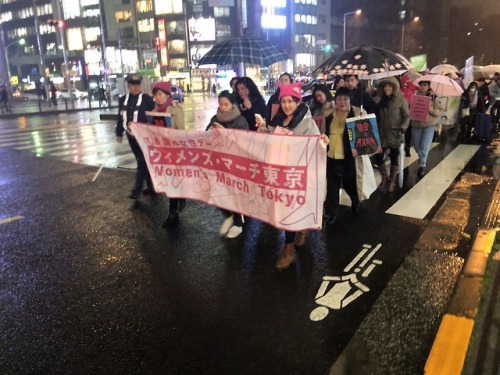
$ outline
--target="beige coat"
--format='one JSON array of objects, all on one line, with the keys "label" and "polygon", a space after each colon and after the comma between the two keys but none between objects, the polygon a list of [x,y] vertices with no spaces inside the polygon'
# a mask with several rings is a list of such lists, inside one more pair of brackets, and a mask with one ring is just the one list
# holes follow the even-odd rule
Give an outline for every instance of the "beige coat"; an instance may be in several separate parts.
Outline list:
[{"label": "beige coat", "polygon": [[183,110],[181,105],[177,102],[173,101],[168,107],[166,112],[171,114],[171,128],[173,129],[177,129],[184,130],[185,128],[185,119]]}]

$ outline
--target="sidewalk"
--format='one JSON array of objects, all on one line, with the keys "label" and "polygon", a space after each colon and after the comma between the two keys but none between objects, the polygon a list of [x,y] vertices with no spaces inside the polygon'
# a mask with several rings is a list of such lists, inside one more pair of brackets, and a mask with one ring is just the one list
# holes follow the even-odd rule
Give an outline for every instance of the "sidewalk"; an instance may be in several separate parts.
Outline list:
[{"label": "sidewalk", "polygon": [[117,112],[118,101],[112,102],[110,106],[99,106],[99,101],[79,100],[75,100],[73,104],[69,101],[59,101],[57,106],[49,106],[48,101],[30,101],[14,100],[10,102],[11,110],[10,112],[0,110],[0,118],[15,118],[21,116],[34,116],[44,114],[50,114],[54,115],[81,111],[92,110],[110,111],[114,113]]},{"label": "sidewalk", "polygon": [[483,219],[481,226],[476,233],[472,249],[460,276],[437,334],[425,367],[425,374],[471,374],[500,374],[500,351],[499,347],[500,311],[500,237],[497,233],[500,228],[500,181],[496,186],[489,206]]}]

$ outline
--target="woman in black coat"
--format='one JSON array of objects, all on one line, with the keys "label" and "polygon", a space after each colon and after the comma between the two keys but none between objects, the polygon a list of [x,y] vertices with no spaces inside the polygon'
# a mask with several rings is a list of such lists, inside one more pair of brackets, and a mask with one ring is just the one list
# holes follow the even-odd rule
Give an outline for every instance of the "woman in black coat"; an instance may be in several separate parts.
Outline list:
[{"label": "woman in black coat", "polygon": [[240,77],[236,84],[236,101],[241,114],[247,121],[249,126],[249,130],[257,130],[256,125],[255,114],[258,114],[264,118],[269,118],[265,101],[252,79],[247,77]]},{"label": "woman in black coat", "polygon": [[[227,90],[223,90],[218,96],[219,106],[216,115],[213,116],[206,130],[221,128],[248,130],[248,124],[244,117],[242,117],[236,103],[235,97]],[[230,239],[238,237],[242,232],[243,218],[241,214],[222,209],[225,218],[218,233],[222,236],[225,236]]]}]

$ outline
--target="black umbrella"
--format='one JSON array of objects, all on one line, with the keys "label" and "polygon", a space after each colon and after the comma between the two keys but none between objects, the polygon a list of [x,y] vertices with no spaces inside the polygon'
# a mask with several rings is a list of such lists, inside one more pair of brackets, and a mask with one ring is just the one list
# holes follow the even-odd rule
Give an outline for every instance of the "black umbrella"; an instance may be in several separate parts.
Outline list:
[{"label": "black umbrella", "polygon": [[199,65],[215,64],[220,65],[235,65],[241,63],[245,63],[251,65],[257,65],[265,67],[270,65],[276,62],[289,59],[288,54],[283,50],[268,41],[258,38],[241,37],[215,44],[198,62]]},{"label": "black umbrella", "polygon": [[343,51],[339,56],[333,56],[320,65],[313,73],[325,73],[339,75],[354,74],[361,78],[372,79],[384,78],[383,77],[400,75],[406,72],[409,68],[404,60],[391,51],[376,47],[366,46],[360,46]]}]

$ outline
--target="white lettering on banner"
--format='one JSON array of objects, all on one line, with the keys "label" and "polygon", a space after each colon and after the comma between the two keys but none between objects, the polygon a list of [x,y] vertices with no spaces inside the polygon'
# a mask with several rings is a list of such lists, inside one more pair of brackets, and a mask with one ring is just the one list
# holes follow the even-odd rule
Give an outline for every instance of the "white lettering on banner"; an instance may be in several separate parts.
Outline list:
[{"label": "white lettering on banner", "polygon": [[[372,249],[372,246],[364,244],[363,248],[343,271],[348,274],[341,276],[325,276],[315,298],[316,302],[320,306],[315,308],[310,315],[310,319],[314,321],[319,321],[325,318],[329,314],[329,309],[338,310],[343,308],[365,293],[371,291],[368,287],[360,282],[357,275],[361,272],[361,277],[367,278],[376,266],[382,264],[382,261],[375,259],[371,260],[383,244],[379,244]],[[331,288],[327,290],[333,280],[335,282]]]},{"label": "white lettering on banner", "polygon": [[156,191],[165,193],[170,197],[194,199],[264,221],[278,228],[294,231],[305,229],[321,229],[323,200],[326,181],[326,149],[318,136],[287,136],[231,129],[215,129],[208,131],[193,131],[179,130],[137,123],[132,123],[131,127],[144,154]]}]

